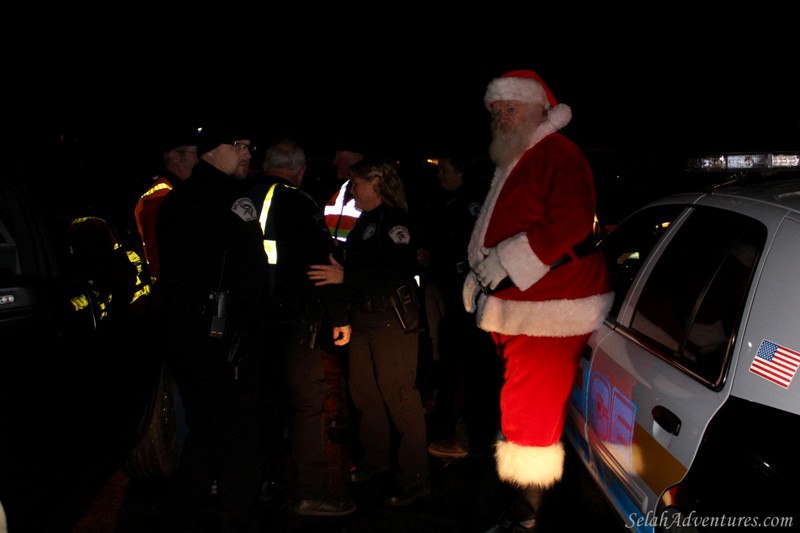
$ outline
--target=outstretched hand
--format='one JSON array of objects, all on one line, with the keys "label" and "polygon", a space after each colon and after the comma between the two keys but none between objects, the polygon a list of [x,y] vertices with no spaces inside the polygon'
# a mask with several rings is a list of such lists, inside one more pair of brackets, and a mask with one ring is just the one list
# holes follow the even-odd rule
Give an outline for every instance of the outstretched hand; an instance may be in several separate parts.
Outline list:
[{"label": "outstretched hand", "polygon": [[318,286],[343,283],[344,279],[344,267],[336,261],[332,254],[329,254],[329,258],[330,264],[321,264],[311,265],[307,275],[314,285]]}]

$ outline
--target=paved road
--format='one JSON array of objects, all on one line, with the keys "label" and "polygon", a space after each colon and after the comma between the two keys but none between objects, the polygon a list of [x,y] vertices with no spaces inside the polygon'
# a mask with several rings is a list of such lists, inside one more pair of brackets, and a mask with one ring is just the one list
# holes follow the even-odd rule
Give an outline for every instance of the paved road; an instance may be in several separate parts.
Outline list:
[{"label": "paved road", "polygon": [[[326,452],[330,458],[329,487],[331,493],[351,496],[357,504],[357,512],[349,517],[337,519],[295,516],[289,512],[290,502],[285,497],[272,504],[262,504],[259,509],[262,533],[307,532],[338,533],[479,533],[488,528],[500,514],[508,501],[503,486],[497,478],[492,455],[474,456],[448,462],[429,455],[432,490],[431,496],[406,508],[393,508],[382,503],[381,486],[387,479],[375,479],[362,486],[347,483],[344,478],[352,463],[350,450],[354,447],[354,433],[352,428],[343,433],[332,433],[327,441]],[[131,479],[119,471],[109,482],[84,519],[72,533],[170,533],[164,530],[167,479]],[[546,496],[540,516],[542,532],[598,531],[612,533],[627,531],[602,498],[577,457],[568,446],[564,479]],[[326,404],[326,416],[333,416],[343,398],[336,393],[341,371],[329,359],[325,360],[332,365],[327,372],[331,384]],[[429,426],[435,424],[436,411],[428,417]]]},{"label": "paved road", "polygon": [[[498,516],[504,505],[503,488],[496,478],[492,457],[470,457],[450,462],[431,457],[432,495],[408,508],[394,508],[384,505],[380,496],[381,479],[376,479],[363,486],[353,486],[340,481],[349,464],[344,444],[329,443],[329,451],[334,459],[331,472],[333,490],[347,491],[356,501],[358,509],[354,515],[340,519],[297,517],[288,512],[289,500],[281,500],[271,505],[261,504],[262,532],[395,533],[474,533],[483,531]],[[109,483],[106,489],[74,533],[166,533],[163,528],[166,479],[130,479],[120,471]],[[574,454],[568,452],[564,479],[547,496],[541,512],[542,532],[600,531],[607,533],[624,532],[626,528],[612,513],[608,505],[600,497],[593,483]]]}]

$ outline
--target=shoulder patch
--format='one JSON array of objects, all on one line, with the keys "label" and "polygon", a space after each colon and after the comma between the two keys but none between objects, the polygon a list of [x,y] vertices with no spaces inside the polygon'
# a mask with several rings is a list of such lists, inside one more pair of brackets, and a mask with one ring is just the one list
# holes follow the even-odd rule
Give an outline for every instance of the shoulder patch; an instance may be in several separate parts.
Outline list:
[{"label": "shoulder patch", "polygon": [[408,244],[410,241],[410,232],[406,227],[401,225],[397,225],[390,229],[388,233],[392,240],[397,244]]},{"label": "shoulder patch", "polygon": [[244,221],[247,222],[257,220],[257,210],[251,200],[245,196],[236,200],[232,205],[231,210]]},{"label": "shoulder patch", "polygon": [[479,216],[482,205],[480,202],[473,202],[468,205],[468,210],[471,215],[477,218]]}]

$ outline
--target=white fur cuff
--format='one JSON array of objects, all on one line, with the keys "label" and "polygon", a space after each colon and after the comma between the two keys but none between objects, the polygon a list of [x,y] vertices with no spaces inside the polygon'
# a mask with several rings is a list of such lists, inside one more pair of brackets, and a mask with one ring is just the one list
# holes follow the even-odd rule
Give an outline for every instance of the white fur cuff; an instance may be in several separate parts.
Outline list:
[{"label": "white fur cuff", "polygon": [[497,247],[497,251],[501,263],[514,283],[520,290],[525,291],[542,278],[549,270],[549,266],[544,264],[536,255],[531,248],[525,233],[520,233],[500,243]]},{"label": "white fur cuff", "polygon": [[563,443],[559,442],[550,446],[524,446],[505,441],[499,441],[496,446],[495,455],[498,475],[500,479],[520,487],[532,487],[549,488],[562,478],[565,454]]}]

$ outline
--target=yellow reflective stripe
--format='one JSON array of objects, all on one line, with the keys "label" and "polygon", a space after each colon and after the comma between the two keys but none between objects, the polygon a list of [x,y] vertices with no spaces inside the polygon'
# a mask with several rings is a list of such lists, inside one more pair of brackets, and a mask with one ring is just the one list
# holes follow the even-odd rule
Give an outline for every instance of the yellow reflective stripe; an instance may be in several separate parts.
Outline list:
[{"label": "yellow reflective stripe", "polygon": [[[264,244],[264,249],[268,259],[268,263],[273,265],[277,263],[278,259],[277,254],[277,245],[275,240],[266,238],[266,227],[269,211],[274,193],[274,191],[278,183],[273,183],[265,196],[262,206],[261,213],[259,219],[263,234],[265,235]],[[297,188],[284,184],[284,186],[291,188]]]},{"label": "yellow reflective stripe", "polygon": [[264,241],[264,249],[266,253],[268,259],[268,263],[273,265],[277,263],[277,251],[276,240],[266,239]]},{"label": "yellow reflective stripe", "polygon": [[[263,234],[266,236],[266,224],[271,203],[275,188],[278,183],[274,183],[268,190],[263,202],[259,220]],[[264,238],[264,247],[268,260],[268,264],[277,264],[277,250],[275,241]]]},{"label": "yellow reflective stripe", "polygon": [[142,198],[152,195],[159,191],[164,190],[170,191],[173,187],[171,185],[164,182],[156,184],[146,191],[141,197]]}]

